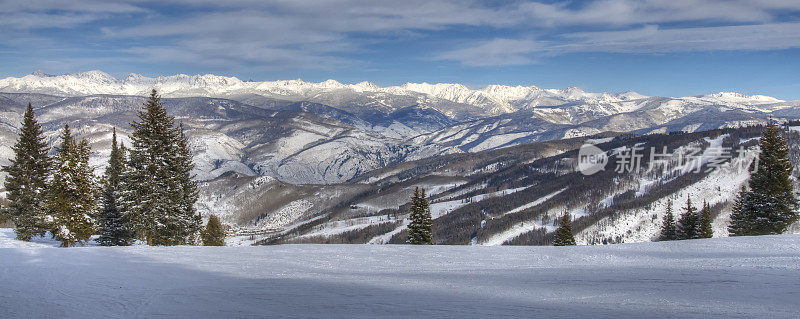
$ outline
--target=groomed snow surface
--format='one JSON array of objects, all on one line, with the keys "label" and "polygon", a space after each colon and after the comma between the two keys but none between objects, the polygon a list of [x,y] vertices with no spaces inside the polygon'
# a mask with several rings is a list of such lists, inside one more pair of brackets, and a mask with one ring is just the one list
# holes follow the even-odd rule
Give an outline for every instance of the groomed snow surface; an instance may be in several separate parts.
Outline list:
[{"label": "groomed snow surface", "polygon": [[518,247],[367,245],[294,245],[247,247],[99,247],[55,248],[53,242],[24,243],[14,240],[12,230],[1,229],[0,240],[0,312],[4,318],[192,317],[197,318],[285,317],[354,318],[398,317],[507,318],[553,317],[610,318],[643,317],[736,317],[797,318],[797,300],[800,290],[800,235],[791,235],[596,246],[555,247]]}]

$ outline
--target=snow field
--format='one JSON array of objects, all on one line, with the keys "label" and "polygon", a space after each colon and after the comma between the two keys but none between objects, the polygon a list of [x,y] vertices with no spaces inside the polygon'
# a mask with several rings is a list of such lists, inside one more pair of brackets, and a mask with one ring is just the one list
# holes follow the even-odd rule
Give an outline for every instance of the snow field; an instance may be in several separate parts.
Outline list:
[{"label": "snow field", "polygon": [[621,318],[634,317],[727,318],[736,317],[796,318],[800,283],[800,235],[724,238],[671,242],[569,247],[525,247],[326,245],[296,245],[245,247],[108,247],[56,248],[15,244],[6,231],[0,234],[0,250],[0,310],[5,318],[76,318],[91,317],[128,318],[177,317],[186,318],[325,317],[370,318],[401,317],[506,318],[561,317]]}]

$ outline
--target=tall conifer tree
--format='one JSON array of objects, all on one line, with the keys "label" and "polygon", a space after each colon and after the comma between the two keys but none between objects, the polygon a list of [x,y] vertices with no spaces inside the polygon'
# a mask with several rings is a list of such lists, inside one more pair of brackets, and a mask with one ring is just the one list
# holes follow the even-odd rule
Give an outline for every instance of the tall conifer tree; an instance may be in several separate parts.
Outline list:
[{"label": "tall conifer tree", "polygon": [[662,241],[669,241],[678,239],[677,227],[676,222],[674,216],[672,212],[672,201],[667,199],[666,213],[664,217],[661,229],[661,232],[659,240]]},{"label": "tall conifer tree", "polygon": [[198,198],[198,192],[197,183],[194,181],[195,175],[190,172],[194,169],[193,156],[189,144],[188,139],[185,135],[183,124],[181,123],[178,129],[179,134],[176,143],[176,157],[172,169],[174,173],[175,182],[179,190],[176,194],[175,202],[177,203],[180,220],[186,225],[182,226],[185,230],[186,234],[193,234],[199,232],[202,227],[202,218],[196,211],[194,205]]},{"label": "tall conifer tree", "polygon": [[168,115],[157,93],[154,89],[138,115],[139,120],[130,124],[134,130],[131,138],[133,143],[129,152],[129,169],[125,176],[124,208],[129,213],[137,236],[152,245],[169,245],[194,244],[202,222],[193,207],[197,198],[196,185],[191,179],[192,161],[187,142],[181,130],[175,126],[174,118]]},{"label": "tall conifer tree", "polygon": [[412,198],[410,217],[411,221],[408,227],[408,243],[417,245],[426,244],[433,244],[431,215],[428,202],[425,198],[425,189],[421,190],[417,187]]},{"label": "tall conifer tree", "polygon": [[741,236],[746,235],[750,228],[750,218],[744,210],[744,201],[746,200],[747,192],[746,188],[743,184],[738,194],[732,207],[732,211],[730,219],[730,223],[728,227],[729,236]]},{"label": "tall conifer tree", "polygon": [[704,202],[703,208],[701,212],[698,227],[698,238],[713,238],[712,218],[711,207],[707,202]]},{"label": "tall conifer tree", "polygon": [[85,243],[95,231],[94,218],[97,213],[97,186],[93,171],[88,162],[91,151],[87,141],[83,139],[76,142],[72,136],[68,125],[65,125],[61,138],[61,145],[55,158],[55,166],[53,172],[53,177],[48,188],[47,206],[52,216],[52,222],[51,227],[54,238],[62,242],[62,247],[68,247]]},{"label": "tall conifer tree", "polygon": [[789,150],[786,140],[780,135],[781,131],[774,121],[770,120],[760,139],[760,151],[757,161],[752,164],[755,171],[751,175],[749,182],[749,190],[741,200],[741,212],[732,218],[731,235],[756,235],[779,234],[785,232],[791,224],[798,220],[798,203],[795,197],[791,176],[793,169],[792,163],[789,159]]},{"label": "tall conifer tree", "polygon": [[699,221],[699,217],[697,213],[697,209],[692,205],[690,197],[687,196],[687,200],[686,207],[684,207],[684,213],[682,213],[678,222],[678,235],[679,239],[695,239],[699,238],[698,228]]},{"label": "tall conifer tree", "polygon": [[5,180],[5,187],[9,204],[6,213],[10,220],[14,223],[17,239],[28,241],[34,236],[42,236],[48,228],[46,224],[46,210],[43,201],[47,188],[47,180],[51,167],[51,160],[48,155],[49,149],[45,140],[41,126],[37,121],[32,107],[29,103],[24,114],[18,141],[12,148],[15,155],[10,164],[1,169],[8,174]]},{"label": "tall conifer tree", "polygon": [[103,180],[102,198],[102,208],[98,220],[98,225],[100,236],[97,240],[101,245],[108,246],[126,246],[131,244],[133,240],[133,232],[130,228],[128,220],[121,205],[122,189],[122,176],[125,171],[126,158],[124,145],[118,145],[116,131],[115,127],[112,134],[112,139],[111,152],[109,160],[109,164],[105,172]]}]

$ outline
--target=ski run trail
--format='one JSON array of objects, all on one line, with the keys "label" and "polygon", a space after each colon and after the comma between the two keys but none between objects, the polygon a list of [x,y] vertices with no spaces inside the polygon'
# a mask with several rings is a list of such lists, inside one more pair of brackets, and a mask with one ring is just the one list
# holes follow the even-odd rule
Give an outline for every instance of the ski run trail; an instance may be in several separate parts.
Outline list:
[{"label": "ski run trail", "polygon": [[58,248],[52,240],[38,239],[30,244],[16,241],[11,229],[0,229],[0,310],[3,318],[261,318],[265,317],[366,318],[396,317],[485,318],[579,317],[584,318],[677,317],[710,318],[762,317],[767,318],[797,318],[800,292],[800,235],[789,235],[594,246],[553,247],[358,245],[297,245],[238,247],[96,247]]}]

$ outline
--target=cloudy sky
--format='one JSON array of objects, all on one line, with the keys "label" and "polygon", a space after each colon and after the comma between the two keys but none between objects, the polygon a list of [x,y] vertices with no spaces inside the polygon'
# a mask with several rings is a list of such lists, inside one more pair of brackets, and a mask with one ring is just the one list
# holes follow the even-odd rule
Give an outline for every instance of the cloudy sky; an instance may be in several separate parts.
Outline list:
[{"label": "cloudy sky", "polygon": [[772,95],[784,99],[800,99],[800,0],[669,0],[525,1],[343,0],[319,1],[273,0],[175,0],[94,1],[90,0],[0,1],[0,76],[22,76],[38,69],[53,74],[99,69],[121,78],[132,72],[146,75],[197,74],[211,73],[255,80],[300,79],[319,82],[330,78],[347,83],[368,80],[384,86],[409,82],[457,82],[476,87],[488,84],[534,85],[547,88],[581,87],[588,91],[637,91],[647,95],[679,96],[726,91]]}]

